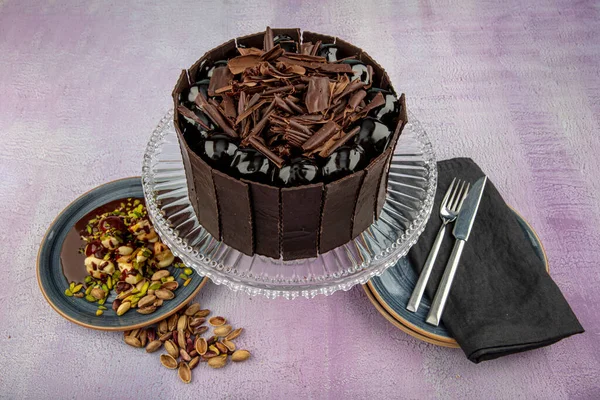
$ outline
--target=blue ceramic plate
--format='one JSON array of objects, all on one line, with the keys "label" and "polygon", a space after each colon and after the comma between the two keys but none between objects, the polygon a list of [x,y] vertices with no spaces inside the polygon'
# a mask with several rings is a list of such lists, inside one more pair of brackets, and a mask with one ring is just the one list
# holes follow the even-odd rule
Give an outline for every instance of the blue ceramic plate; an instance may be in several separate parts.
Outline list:
[{"label": "blue ceramic plate", "polygon": [[[364,288],[369,297],[376,307],[387,319],[391,321],[390,317],[402,325],[407,333],[422,340],[435,344],[450,347],[458,347],[457,343],[449,334],[442,323],[437,327],[424,323],[430,307],[430,301],[425,295],[416,314],[405,309],[418,277],[405,256],[394,266],[386,270],[381,276],[371,279]],[[515,212],[522,229],[531,242],[538,257],[543,260],[548,270],[548,262],[542,245],[537,235],[531,227],[519,214]]]},{"label": "blue ceramic plate", "polygon": [[[135,329],[155,323],[174,313],[181,308],[198,293],[208,279],[194,273],[191,281],[185,288],[179,278],[180,287],[175,291],[176,297],[166,302],[152,314],[144,315],[131,311],[119,317],[111,309],[112,300],[115,296],[114,291],[105,304],[108,309],[102,316],[96,316],[97,305],[78,298],[65,296],[64,291],[68,288],[69,284],[62,271],[60,255],[65,237],[74,224],[91,211],[111,201],[131,197],[144,198],[140,177],[132,177],[111,182],[98,187],[84,194],[73,202],[59,214],[49,228],[41,244],[38,255],[37,268],[38,282],[43,295],[54,310],[71,322],[93,329],[118,331]],[[172,268],[172,275],[178,277],[181,270]],[[79,249],[73,248],[74,253]]]}]

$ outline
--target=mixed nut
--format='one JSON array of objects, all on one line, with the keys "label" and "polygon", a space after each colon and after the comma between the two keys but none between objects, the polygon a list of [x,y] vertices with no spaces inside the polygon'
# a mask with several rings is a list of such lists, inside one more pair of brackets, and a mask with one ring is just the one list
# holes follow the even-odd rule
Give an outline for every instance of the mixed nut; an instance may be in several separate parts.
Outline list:
[{"label": "mixed nut", "polygon": [[138,348],[145,347],[146,352],[153,353],[163,347],[166,353],[160,355],[160,361],[163,366],[169,369],[177,369],[179,378],[185,383],[190,383],[192,378],[192,370],[201,362],[205,362],[214,369],[225,367],[229,358],[234,362],[241,362],[250,358],[250,351],[241,349],[237,350],[234,341],[243,332],[242,328],[233,329],[224,317],[218,316],[208,319],[209,324],[213,326],[213,336],[207,338],[200,336],[210,329],[205,325],[206,317],[210,314],[210,310],[201,308],[199,303],[191,303],[184,309],[160,321],[156,326],[124,332],[124,340],[128,345]]},{"label": "mixed nut", "polygon": [[166,301],[173,299],[179,284],[169,267],[182,269],[178,277],[185,287],[190,283],[193,270],[180,263],[166,245],[161,242],[148,217],[146,208],[140,199],[130,199],[120,204],[115,210],[98,215],[89,221],[81,236],[86,245],[79,250],[86,256],[84,264],[88,274],[83,283],[71,282],[69,287],[65,291],[66,296],[82,298],[99,306],[95,314],[100,316],[108,309],[104,305],[112,291],[116,291],[116,297],[112,302],[112,309],[120,316],[133,309],[142,314],[151,314]]}]

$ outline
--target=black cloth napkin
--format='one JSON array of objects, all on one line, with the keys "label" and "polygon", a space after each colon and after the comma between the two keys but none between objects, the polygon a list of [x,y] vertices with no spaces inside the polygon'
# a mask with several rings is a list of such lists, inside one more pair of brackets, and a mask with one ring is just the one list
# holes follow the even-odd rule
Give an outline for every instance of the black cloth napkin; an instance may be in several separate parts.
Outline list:
[{"label": "black cloth napkin", "polygon": [[[492,182],[488,179],[470,237],[465,246],[442,318],[444,325],[459,344],[468,358],[475,363],[552,344],[570,335],[585,332],[557,286],[547,273],[543,262],[538,258],[530,241],[520,226],[514,213],[506,204]],[[441,224],[439,216],[440,203],[453,178],[457,177],[473,183],[485,173],[469,158],[456,158],[438,163],[438,183],[432,215],[417,243],[407,255],[418,273],[424,264]],[[433,298],[454,244],[454,238],[451,232],[454,225],[449,225],[426,290],[426,295]]]}]

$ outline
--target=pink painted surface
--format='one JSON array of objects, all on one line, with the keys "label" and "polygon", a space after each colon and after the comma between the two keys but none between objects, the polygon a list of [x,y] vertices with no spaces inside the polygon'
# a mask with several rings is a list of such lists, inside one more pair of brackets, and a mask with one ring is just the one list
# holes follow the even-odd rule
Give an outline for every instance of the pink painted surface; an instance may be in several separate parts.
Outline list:
[{"label": "pink painted surface", "polygon": [[[95,398],[171,397],[252,398],[600,398],[600,201],[600,166],[598,161],[600,116],[600,5],[594,1],[426,1],[405,6],[389,0],[322,4],[317,0],[299,2],[270,0],[262,6],[240,2],[160,2],[42,1],[0,0],[0,244],[0,265],[4,283],[0,298],[0,398],[80,398],[93,392]],[[37,249],[44,232],[57,213],[82,192],[116,178],[139,175],[144,145],[153,127],[171,105],[170,93],[181,68],[191,65],[206,50],[230,38],[261,30],[266,26],[292,26],[337,35],[364,48],[387,69],[396,87],[407,94],[408,106],[430,133],[438,157],[471,156],[482,166],[508,200],[536,228],[546,248],[552,274],[588,332],[543,349],[475,365],[466,360],[461,351],[435,347],[407,336],[378,315],[360,288],[317,299],[290,301],[253,298],[209,284],[197,300],[248,330],[239,342],[255,354],[249,362],[213,371],[202,365],[194,371],[194,382],[187,386],[159,365],[158,357],[124,346],[120,334],[95,332],[68,323],[46,305],[38,288],[34,269]]]}]

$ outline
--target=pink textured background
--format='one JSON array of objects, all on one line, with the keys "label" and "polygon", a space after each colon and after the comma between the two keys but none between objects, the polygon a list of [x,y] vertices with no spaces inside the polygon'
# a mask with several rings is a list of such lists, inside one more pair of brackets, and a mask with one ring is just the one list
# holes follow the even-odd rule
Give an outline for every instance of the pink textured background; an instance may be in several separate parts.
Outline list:
[{"label": "pink textured background", "polygon": [[[600,254],[600,168],[598,160],[600,124],[600,7],[596,1],[425,1],[402,5],[391,0],[334,2],[269,0],[261,6],[240,1],[181,2],[104,1],[34,1],[0,0],[0,269],[3,281],[0,297],[0,398],[9,398],[134,398],[341,398],[600,398]],[[546,348],[477,365],[469,363],[461,352],[422,343],[391,326],[370,304],[361,288],[311,300],[285,301],[253,298],[208,284],[198,300],[248,330],[239,341],[255,354],[249,362],[214,371],[203,365],[194,371],[194,383],[185,387],[172,372],[159,366],[158,358],[123,345],[120,334],[95,332],[68,323],[48,307],[39,291],[35,277],[35,257],[42,236],[55,215],[81,193],[107,181],[140,173],[142,152],[152,128],[171,106],[170,92],[181,69],[190,65],[206,50],[230,38],[261,30],[266,26],[297,27],[340,36],[364,48],[387,69],[397,89],[407,93],[408,106],[428,130],[439,158],[471,155],[491,177],[507,200],[534,225],[545,245],[552,274],[588,332]]]}]

